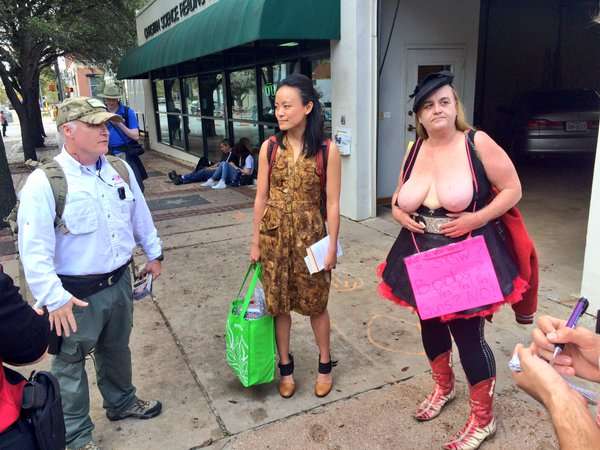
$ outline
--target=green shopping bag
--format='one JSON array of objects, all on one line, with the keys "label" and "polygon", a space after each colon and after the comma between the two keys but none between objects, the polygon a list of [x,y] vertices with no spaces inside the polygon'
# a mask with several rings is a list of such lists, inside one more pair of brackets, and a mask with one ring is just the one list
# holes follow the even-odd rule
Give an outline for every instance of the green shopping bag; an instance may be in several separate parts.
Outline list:
[{"label": "green shopping bag", "polygon": [[[257,384],[268,383],[274,379],[275,371],[275,347],[276,349],[274,319],[270,314],[254,319],[246,319],[245,316],[256,287],[257,282],[262,278],[262,268],[259,262],[250,265],[238,294],[231,304],[228,315],[226,329],[226,356],[227,362],[239,379],[244,387],[249,387]],[[249,285],[244,297],[240,297],[244,287],[251,273]]]}]

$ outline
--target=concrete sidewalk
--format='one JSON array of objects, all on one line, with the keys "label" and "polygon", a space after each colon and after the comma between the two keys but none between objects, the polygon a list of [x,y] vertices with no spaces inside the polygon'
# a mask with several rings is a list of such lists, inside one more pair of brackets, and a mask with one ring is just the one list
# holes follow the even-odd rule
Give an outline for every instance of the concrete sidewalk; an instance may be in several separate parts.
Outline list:
[{"label": "concrete sidewalk", "polygon": [[[430,423],[416,423],[410,414],[432,387],[427,362],[423,353],[416,316],[378,297],[375,268],[385,257],[399,230],[384,208],[380,217],[358,223],[342,218],[341,239],[345,254],[334,273],[330,302],[333,358],[340,361],[334,370],[335,388],[329,396],[320,400],[312,394],[318,355],[308,319],[294,314],[292,345],[296,363],[297,394],[287,401],[278,396],[276,383],[243,389],[225,362],[224,330],[228,304],[237,291],[248,263],[248,245],[251,235],[253,188],[247,187],[218,191],[194,185],[173,186],[165,175],[171,170],[185,172],[190,168],[151,151],[142,156],[151,177],[146,181],[146,194],[162,238],[165,252],[164,275],[154,284],[156,299],[137,302],[132,343],[135,381],[141,398],[160,398],[164,403],[164,413],[152,421],[110,423],[104,416],[97,388],[91,388],[96,441],[106,449],[183,449],[207,447],[213,449],[408,449],[439,448],[447,437],[462,426],[468,415],[466,381],[455,351],[458,381],[458,396],[441,417]],[[498,432],[483,449],[558,449],[546,412],[513,385],[507,365],[515,343],[529,341],[530,328],[515,324],[511,308],[504,308],[487,327],[487,338],[495,353],[498,371],[497,396]],[[542,258],[540,312],[566,317],[573,295],[578,289],[578,245],[559,246],[548,228],[553,222],[548,208],[540,209],[535,190],[530,191],[521,204]],[[19,277],[15,252],[0,256],[9,273]],[[585,210],[571,215],[569,236],[585,223]],[[572,202],[571,193],[562,191],[565,203]],[[92,361],[87,367],[93,384]]]}]

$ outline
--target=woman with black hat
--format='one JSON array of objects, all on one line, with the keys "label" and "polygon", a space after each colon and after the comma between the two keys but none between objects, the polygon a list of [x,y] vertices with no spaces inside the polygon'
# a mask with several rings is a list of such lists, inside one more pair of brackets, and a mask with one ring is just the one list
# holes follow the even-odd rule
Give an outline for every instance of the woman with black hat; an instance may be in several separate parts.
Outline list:
[{"label": "woman with black hat", "polygon": [[[519,277],[517,268],[499,233],[495,220],[515,205],[521,197],[521,185],[515,169],[507,154],[484,132],[474,132],[466,121],[462,105],[452,84],[453,74],[444,71],[428,75],[416,86],[413,96],[418,138],[406,156],[400,174],[397,188],[392,198],[393,217],[402,225],[402,229],[385,262],[378,269],[383,279],[378,290],[387,298],[419,312],[403,258],[423,251],[461,241],[468,236],[484,236],[505,301],[513,303],[520,300],[527,283]],[[475,449],[497,429],[492,407],[495,378],[495,362],[493,354],[484,337],[484,322],[505,302],[501,302],[420,321],[423,345],[431,366],[435,388],[416,410],[415,419],[426,422],[438,416],[445,404],[454,398],[454,376],[451,366],[452,336],[456,342],[462,364],[469,382],[471,413],[466,425],[443,445],[445,449]],[[492,196],[492,186],[499,192]]]}]

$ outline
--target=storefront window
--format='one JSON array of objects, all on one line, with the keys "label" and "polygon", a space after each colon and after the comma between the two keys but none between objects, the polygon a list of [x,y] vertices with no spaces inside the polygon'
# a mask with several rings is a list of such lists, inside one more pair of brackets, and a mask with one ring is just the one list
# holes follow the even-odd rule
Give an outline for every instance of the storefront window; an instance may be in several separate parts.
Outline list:
[{"label": "storefront window", "polygon": [[294,71],[295,63],[282,63],[278,64],[261,67],[260,73],[262,92],[262,109],[261,120],[268,122],[275,122],[275,109],[274,107],[276,90],[279,83]]},{"label": "storefront window", "polygon": [[209,160],[214,162],[221,160],[221,153],[218,145],[227,137],[227,132],[224,120],[207,119],[203,119],[204,128],[204,132],[206,136],[206,140],[207,150],[205,154]]},{"label": "storefront window", "polygon": [[184,117],[184,128],[187,136],[188,152],[196,156],[200,157],[204,156],[204,147],[202,125],[202,120],[198,117]]},{"label": "storefront window", "polygon": [[156,95],[156,103],[157,111],[162,112],[166,112],[166,104],[164,84],[164,80],[155,80],[154,83]]},{"label": "storefront window", "polygon": [[183,78],[183,86],[185,102],[185,113],[193,115],[200,115],[200,101],[198,81],[197,77],[192,77],[188,78]]},{"label": "storefront window", "polygon": [[237,119],[254,120],[258,120],[256,82],[255,69],[248,69],[230,73],[230,91],[232,110],[232,118]]},{"label": "storefront window", "polygon": [[170,145],[169,135],[169,131],[167,119],[167,115],[165,114],[158,114],[159,124],[159,131],[158,129],[159,140],[163,143],[167,145]]},{"label": "storefront window", "polygon": [[274,126],[263,126],[264,132],[264,139],[266,140],[277,133],[278,129],[278,127]]},{"label": "storefront window", "polygon": [[260,143],[259,130],[258,125],[249,123],[233,122],[234,129],[234,133],[236,144],[240,139],[245,138],[249,139],[251,147],[259,147]]},{"label": "storefront window", "polygon": [[168,126],[169,134],[171,145],[181,148],[185,148],[183,137],[184,139],[182,124],[182,116],[177,114],[168,114],[167,117]]},{"label": "storefront window", "polygon": [[182,109],[181,100],[180,84],[178,79],[169,79],[164,81],[166,94],[166,98],[167,112],[181,113]]},{"label": "storefront window", "polygon": [[331,137],[331,122],[332,118],[331,107],[331,68],[329,59],[311,60],[311,68],[313,84],[320,96],[320,100],[323,107],[325,133]]},{"label": "storefront window", "polygon": [[225,104],[224,88],[223,84],[224,80],[223,74],[219,73],[217,74],[210,74],[202,75],[200,79],[200,91],[201,113],[205,116],[225,118]]}]

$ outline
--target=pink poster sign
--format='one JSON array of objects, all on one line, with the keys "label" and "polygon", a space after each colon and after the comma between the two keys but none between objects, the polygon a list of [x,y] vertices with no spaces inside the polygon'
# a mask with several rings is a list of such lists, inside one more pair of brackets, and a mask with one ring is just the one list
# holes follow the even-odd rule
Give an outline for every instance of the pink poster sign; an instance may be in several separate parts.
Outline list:
[{"label": "pink poster sign", "polygon": [[405,258],[405,263],[415,298],[419,315],[423,320],[503,301],[503,297],[484,238],[480,235],[463,241],[419,253]]}]

